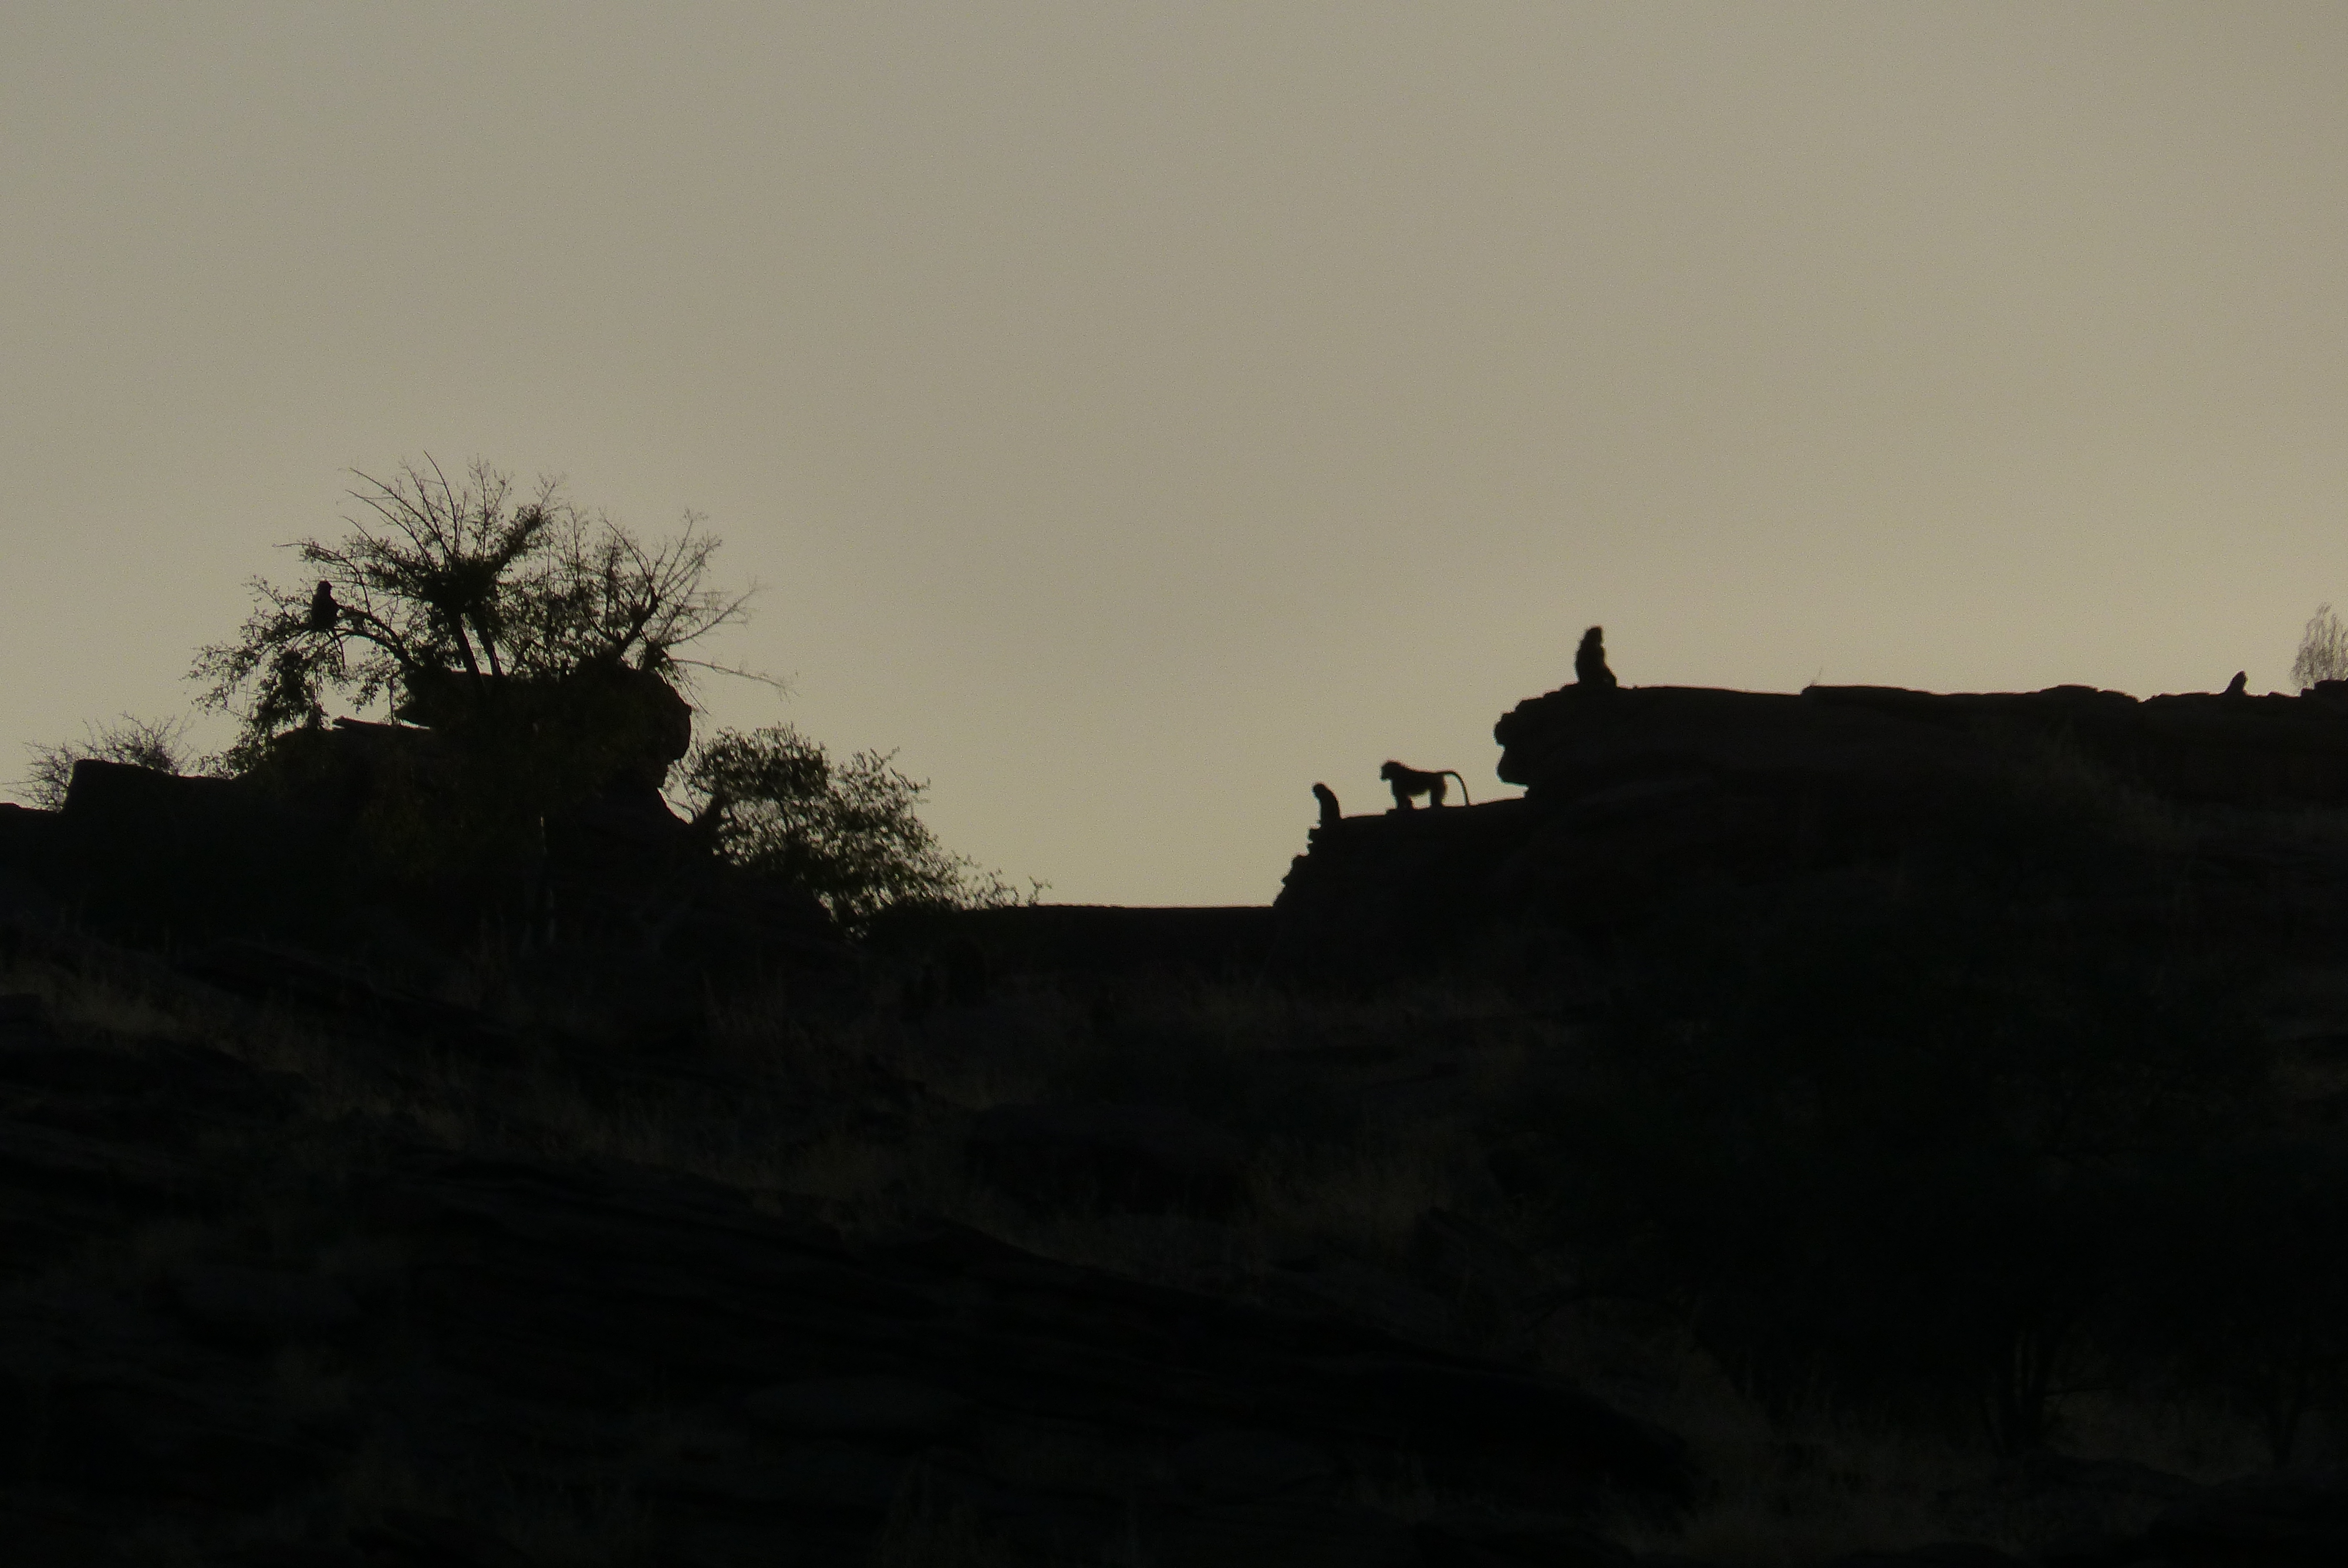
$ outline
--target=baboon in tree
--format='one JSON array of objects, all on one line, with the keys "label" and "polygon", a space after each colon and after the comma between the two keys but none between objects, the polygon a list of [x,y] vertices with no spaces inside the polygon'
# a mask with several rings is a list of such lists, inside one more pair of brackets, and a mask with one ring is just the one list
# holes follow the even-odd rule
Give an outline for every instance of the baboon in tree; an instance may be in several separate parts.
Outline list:
[{"label": "baboon in tree", "polygon": [[1607,666],[1601,627],[1592,626],[1584,632],[1575,657],[1576,682],[1581,687],[1608,691],[1617,689],[1618,680]]},{"label": "baboon in tree", "polygon": [[308,608],[308,630],[316,632],[331,631],[338,621],[340,607],[335,599],[331,582],[323,579],[318,582]]},{"label": "baboon in tree", "polygon": [[1424,771],[1412,768],[1390,759],[1381,767],[1380,777],[1390,784],[1396,811],[1414,810],[1413,796],[1426,795],[1431,808],[1443,806],[1447,794],[1447,776],[1459,781],[1463,803],[1473,804],[1463,778],[1454,770]]},{"label": "baboon in tree", "polygon": [[1311,787],[1320,805],[1320,826],[1333,827],[1342,819],[1342,815],[1337,796],[1325,784],[1316,783]]}]

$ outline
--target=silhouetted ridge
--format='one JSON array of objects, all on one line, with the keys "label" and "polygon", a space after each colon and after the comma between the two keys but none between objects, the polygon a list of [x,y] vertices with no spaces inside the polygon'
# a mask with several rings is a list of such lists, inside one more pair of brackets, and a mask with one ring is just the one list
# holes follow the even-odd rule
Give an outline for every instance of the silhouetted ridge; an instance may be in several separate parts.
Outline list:
[{"label": "silhouetted ridge", "polygon": [[1812,687],[1797,694],[1684,687],[1622,687],[1585,680],[1520,702],[1496,723],[1499,778],[1525,787],[1523,799],[1458,810],[1347,817],[1312,830],[1278,900],[1284,951],[1312,962],[1378,963],[1451,952],[1498,925],[1603,932],[1704,887],[1751,887],[1921,854],[2034,863],[2099,853],[2136,867],[2091,879],[2096,897],[2153,875],[2147,858],[2186,854],[2199,899],[2258,923],[2348,931],[2348,914],[2327,890],[2336,854],[2299,836],[2260,852],[2300,891],[2277,901],[2242,881],[2240,857],[2202,833],[2190,851],[2139,843],[2147,816],[2185,811],[2205,830],[2221,822],[2237,841],[2292,813],[2348,805],[2348,699],[2322,686],[2301,697],[2188,693],[2145,698],[2075,685],[2032,692],[1941,694],[1878,686]]},{"label": "silhouetted ridge", "polygon": [[2139,699],[2119,692],[2068,684],[2026,693],[1941,694],[1887,687],[1812,686],[1797,695],[1681,687],[1624,688],[1595,702],[1583,688],[1570,685],[1520,703],[1495,725],[1500,778],[1539,794],[1573,793],[1600,782],[1679,766],[1718,775],[1793,774],[1893,778],[1927,773],[1997,771],[2048,743],[2072,745],[2126,782],[2178,800],[2262,807],[2348,804],[2348,705],[2320,691],[2302,697],[2184,694]]}]

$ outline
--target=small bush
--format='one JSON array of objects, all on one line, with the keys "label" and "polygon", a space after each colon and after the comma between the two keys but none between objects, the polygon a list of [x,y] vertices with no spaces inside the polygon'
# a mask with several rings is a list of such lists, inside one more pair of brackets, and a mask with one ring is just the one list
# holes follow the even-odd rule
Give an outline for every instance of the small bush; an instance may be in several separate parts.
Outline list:
[{"label": "small bush", "polygon": [[843,763],[833,761],[820,744],[785,724],[748,733],[722,731],[695,747],[684,767],[683,789],[695,823],[710,835],[719,855],[746,869],[805,886],[850,930],[862,930],[881,911],[899,905],[932,904],[957,907],[996,907],[1019,901],[999,875],[945,849],[915,813],[927,786],[896,769],[891,753],[859,752]]},{"label": "small bush", "polygon": [[2291,669],[2292,682],[2302,689],[2311,688],[2321,681],[2348,678],[2348,625],[2344,625],[2328,602],[2322,605],[2306,624]]},{"label": "small bush", "polygon": [[129,764],[177,774],[190,772],[199,764],[184,752],[185,719],[145,720],[127,713],[103,726],[85,726],[85,738],[79,742],[27,744],[32,760],[26,774],[18,784],[19,797],[37,808],[54,810],[64,805],[75,763],[89,759]]}]

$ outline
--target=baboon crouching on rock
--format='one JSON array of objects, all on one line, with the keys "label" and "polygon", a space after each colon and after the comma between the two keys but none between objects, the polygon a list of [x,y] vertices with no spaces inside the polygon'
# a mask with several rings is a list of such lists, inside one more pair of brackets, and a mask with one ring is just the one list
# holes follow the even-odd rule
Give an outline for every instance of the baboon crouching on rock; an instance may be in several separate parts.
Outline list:
[{"label": "baboon crouching on rock", "polygon": [[1394,811],[1414,810],[1413,796],[1426,795],[1430,807],[1440,807],[1445,802],[1447,793],[1447,777],[1459,780],[1463,804],[1472,804],[1463,777],[1454,770],[1424,771],[1412,768],[1390,759],[1381,767],[1380,777],[1390,784],[1395,802]]},{"label": "baboon crouching on rock", "polygon": [[1576,683],[1582,688],[1610,692],[1618,688],[1617,679],[1607,665],[1601,627],[1592,626],[1584,632],[1575,657]]}]

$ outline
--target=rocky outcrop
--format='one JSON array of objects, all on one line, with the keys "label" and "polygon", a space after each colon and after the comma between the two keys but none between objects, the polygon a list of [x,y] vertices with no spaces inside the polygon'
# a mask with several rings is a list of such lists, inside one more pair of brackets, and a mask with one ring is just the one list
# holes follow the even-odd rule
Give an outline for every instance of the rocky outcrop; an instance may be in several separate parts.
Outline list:
[{"label": "rocky outcrop", "polygon": [[803,890],[739,873],[721,863],[651,785],[623,769],[598,792],[567,803],[528,828],[499,833],[468,791],[465,761],[448,736],[425,728],[347,721],[284,737],[265,765],[242,778],[188,777],[97,759],[77,762],[61,811],[0,811],[0,878],[23,883],[118,934],[147,942],[182,942],[233,935],[299,943],[317,949],[396,953],[431,963],[435,953],[474,946],[486,922],[538,949],[560,948],[630,964],[682,965],[703,977],[839,962],[838,934],[819,903]]},{"label": "rocky outcrop", "polygon": [[692,706],[679,692],[656,673],[613,661],[597,661],[558,678],[473,674],[455,670],[419,670],[408,675],[395,715],[407,723],[454,735],[487,727],[535,735],[592,752],[620,778],[656,792],[671,766],[687,755],[692,743]]},{"label": "rocky outcrop", "polygon": [[2143,699],[2077,685],[2025,693],[1940,694],[1879,687],[1812,687],[1794,695],[1675,687],[1599,690],[1571,685],[1520,703],[1496,724],[1499,776],[1536,795],[1581,795],[1633,780],[1684,774],[1715,779],[1807,777],[1900,788],[1942,780],[1975,782],[2052,744],[2071,747],[2127,783],[2178,801],[2262,807],[2348,805],[2348,702],[2322,692],[2297,698],[2187,694]]},{"label": "rocky outcrop", "polygon": [[1507,912],[1495,903],[1501,877],[1540,833],[1542,815],[1529,801],[1514,800],[1462,807],[1344,818],[1309,832],[1307,854],[1294,858],[1274,908],[1279,940],[1273,958],[1281,967],[1378,973],[1430,956],[1449,956]]},{"label": "rocky outcrop", "polygon": [[[1942,695],[1875,687],[1812,687],[1798,694],[1574,684],[1520,703],[1496,724],[1501,779],[1525,786],[1523,798],[1453,810],[1350,817],[1312,830],[1277,902],[1282,951],[1310,965],[1336,960],[1372,969],[1478,943],[1496,927],[1603,932],[1697,889],[1754,887],[1920,856],[2022,866],[2094,849],[2135,866],[2099,878],[2097,897],[2135,899],[2137,880],[2185,885],[2213,925],[2249,922],[2299,943],[2348,931],[2341,852],[2293,825],[2295,815],[2348,807],[2348,699],[2324,689],[2297,698],[2186,694],[2146,699],[2076,686],[2027,693]],[[2189,819],[2194,828],[2166,846],[2147,838]]]}]

